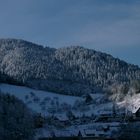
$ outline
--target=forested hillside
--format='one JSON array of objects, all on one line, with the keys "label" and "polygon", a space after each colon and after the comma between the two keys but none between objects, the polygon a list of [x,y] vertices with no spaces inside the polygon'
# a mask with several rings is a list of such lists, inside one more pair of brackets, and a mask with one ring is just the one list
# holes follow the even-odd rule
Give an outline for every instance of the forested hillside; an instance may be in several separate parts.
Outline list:
[{"label": "forested hillside", "polygon": [[28,109],[24,103],[20,100],[15,97],[8,94],[3,94],[0,90],[0,140],[19,140],[17,139],[24,140],[28,140],[32,138],[34,133],[34,123],[33,114],[30,109]]},{"label": "forested hillside", "polygon": [[111,85],[115,83],[123,83],[127,82],[128,83],[132,80],[140,79],[140,69],[138,66],[132,65],[120,60],[115,58],[110,55],[81,47],[77,46],[74,46],[57,49],[46,47],[25,41],[21,40],[11,39],[0,39],[0,72],[7,75],[11,77],[15,80],[19,82],[32,87],[46,90],[53,91],[60,93],[65,94],[81,95],[87,93],[96,92],[102,90]]}]

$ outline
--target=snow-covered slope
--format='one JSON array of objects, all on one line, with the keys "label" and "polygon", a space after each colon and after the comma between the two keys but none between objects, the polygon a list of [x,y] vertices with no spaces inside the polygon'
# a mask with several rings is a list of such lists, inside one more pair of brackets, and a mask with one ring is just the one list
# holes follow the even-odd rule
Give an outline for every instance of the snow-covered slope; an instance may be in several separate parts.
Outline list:
[{"label": "snow-covered slope", "polygon": [[[38,129],[36,136],[37,138],[42,137],[51,137],[52,133],[59,137],[60,136],[66,136],[68,137],[73,136],[77,136],[79,132],[81,133],[83,137],[91,137],[88,135],[93,135],[94,133],[95,137],[105,136],[106,138],[114,136],[113,132],[117,133],[119,127],[119,123],[115,122],[98,122],[98,116],[101,116],[105,114],[110,114],[112,113],[113,103],[111,102],[107,102],[99,103],[99,99],[103,100],[103,97],[100,92],[100,94],[91,95],[93,99],[94,97],[95,103],[89,104],[83,104],[85,100],[84,99],[83,97],[79,97],[64,95],[57,94],[55,93],[36,90],[30,88],[19,86],[4,84],[0,84],[0,89],[4,94],[8,93],[15,96],[20,99],[30,108],[36,112],[40,113],[43,115],[47,116],[52,115],[58,118],[59,120],[60,121],[54,120],[53,119],[53,124],[50,125],[46,124],[44,128]],[[68,110],[72,111],[73,113],[78,119],[71,120],[66,115]],[[66,124],[64,123],[68,121],[70,121],[70,124]],[[83,115],[88,117],[84,117],[84,121],[82,118]],[[74,110],[75,106],[77,106],[77,110]]]},{"label": "snow-covered slope", "polygon": [[78,97],[66,95],[62,95],[50,92],[43,91],[39,90],[32,89],[27,87],[18,86],[5,84],[0,84],[0,90],[5,93],[10,93],[8,94],[14,95],[18,98],[22,100],[25,104],[34,111],[40,113],[44,114],[43,115],[54,114],[59,116],[60,114],[60,117],[65,117],[67,111],[70,110],[77,116],[81,116],[84,114],[88,116],[90,116],[93,114],[100,114],[105,111],[112,111],[112,105],[114,105],[110,102],[105,103],[101,104],[96,102],[97,100],[99,103],[100,97],[102,101],[103,99],[103,97],[100,92],[99,96],[98,94],[93,95],[91,96],[95,99],[93,103],[88,105],[89,104],[84,103],[84,98],[82,97]]},{"label": "snow-covered slope", "polygon": [[63,95],[50,92],[43,91],[39,90],[36,90],[31,88],[20,86],[11,85],[7,84],[1,84],[0,86],[0,90],[6,93],[11,93],[20,98],[20,99],[24,99],[25,96],[31,94],[29,93],[33,93],[41,99],[44,99],[46,97],[54,98],[58,98],[60,100],[58,101],[69,103],[67,104],[72,104],[77,100],[82,98],[78,97],[66,95]]},{"label": "snow-covered slope", "polygon": [[44,107],[46,105],[48,105],[48,108],[51,104],[53,106],[55,103],[52,102],[58,101],[60,105],[61,104],[67,104],[72,106],[77,100],[82,100],[82,98],[78,97],[70,96],[66,95],[62,95],[50,92],[43,91],[37,90],[32,89],[27,87],[18,86],[6,84],[0,84],[0,90],[4,93],[8,93],[12,95],[14,95],[18,98],[20,99],[30,107],[30,108],[39,113],[43,113],[44,115],[45,111],[41,109],[43,108],[42,107],[44,103]]}]

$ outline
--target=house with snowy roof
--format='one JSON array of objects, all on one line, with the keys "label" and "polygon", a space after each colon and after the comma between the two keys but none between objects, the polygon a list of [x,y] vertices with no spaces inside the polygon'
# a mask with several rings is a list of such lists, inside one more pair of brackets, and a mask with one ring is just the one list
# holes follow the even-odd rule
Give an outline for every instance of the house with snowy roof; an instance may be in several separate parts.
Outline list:
[{"label": "house with snowy roof", "polygon": [[86,104],[99,103],[103,98],[104,100],[105,95],[101,93],[96,93],[92,94],[89,94],[83,95],[84,100]]},{"label": "house with snowy roof", "polygon": [[140,94],[136,94],[132,96],[128,96],[124,101],[117,103],[120,108],[124,108],[125,112],[124,110],[125,113],[125,116],[131,116],[134,118],[132,119],[140,118]]}]

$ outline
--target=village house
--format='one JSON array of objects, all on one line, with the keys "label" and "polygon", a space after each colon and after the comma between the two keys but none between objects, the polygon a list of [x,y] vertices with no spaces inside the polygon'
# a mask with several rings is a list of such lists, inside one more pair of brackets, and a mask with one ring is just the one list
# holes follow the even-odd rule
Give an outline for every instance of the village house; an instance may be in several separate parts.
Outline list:
[{"label": "village house", "polygon": [[93,94],[89,94],[83,95],[84,100],[87,105],[94,103],[98,103],[106,99],[103,98],[105,97],[104,94],[100,93],[95,93]]}]

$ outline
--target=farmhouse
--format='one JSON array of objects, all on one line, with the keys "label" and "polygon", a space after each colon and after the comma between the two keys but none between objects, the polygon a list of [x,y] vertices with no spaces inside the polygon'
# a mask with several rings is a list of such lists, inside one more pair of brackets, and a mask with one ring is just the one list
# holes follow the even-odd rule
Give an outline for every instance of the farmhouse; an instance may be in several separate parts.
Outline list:
[{"label": "farmhouse", "polygon": [[105,98],[104,94],[100,93],[95,93],[93,94],[87,94],[83,96],[84,100],[86,104],[91,104],[96,102],[97,103],[101,102],[100,101],[104,100],[104,96]]}]

